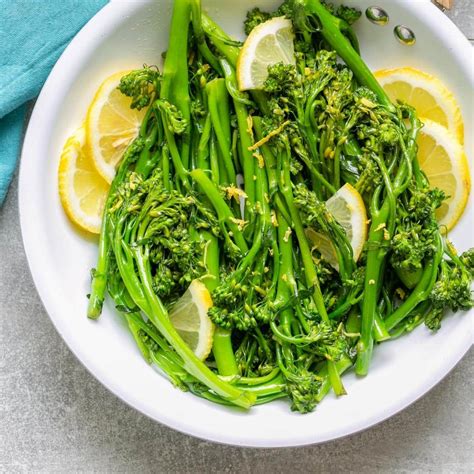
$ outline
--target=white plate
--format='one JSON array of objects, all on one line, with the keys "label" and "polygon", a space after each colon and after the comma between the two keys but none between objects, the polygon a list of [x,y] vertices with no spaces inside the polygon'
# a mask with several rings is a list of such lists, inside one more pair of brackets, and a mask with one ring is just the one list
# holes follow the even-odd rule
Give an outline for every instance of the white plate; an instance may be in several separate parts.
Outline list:
[{"label": "white plate", "polygon": [[[361,380],[350,374],[344,378],[349,394],[341,399],[329,395],[314,413],[303,415],[292,413],[286,401],[279,401],[245,412],[218,406],[176,389],[143,361],[130,336],[108,302],[99,321],[90,321],[85,317],[89,284],[89,269],[94,266],[97,250],[96,241],[83,236],[72,227],[62,210],[57,191],[57,171],[60,152],[65,139],[81,122],[94,92],[105,76],[118,70],[159,63],[162,51],[166,49],[171,0],[150,2],[114,2],[109,4],[82,29],[62,55],[45,84],[32,115],[24,143],[21,165],[19,198],[23,239],[32,274],[40,296],[55,326],[70,348],[95,377],[125,402],[158,421],[183,432],[218,442],[250,446],[294,446],[326,441],[359,431],[387,418],[416,400],[442,379],[460,359],[472,343],[472,315],[457,314],[446,319],[440,332],[434,335],[423,327],[401,339],[386,343],[376,349],[369,375]],[[472,51],[466,39],[444,15],[427,1],[377,0],[390,14],[390,24],[385,27],[374,26],[363,17],[357,27],[364,57],[372,68],[410,65],[435,74],[444,81],[460,101],[466,124],[466,148],[472,160],[474,128],[472,94],[473,86]],[[230,33],[242,37],[241,19],[247,9],[255,4],[249,0],[227,1],[211,0],[205,3],[213,17]],[[472,246],[473,209],[472,198],[468,210],[451,236],[460,250]],[[415,47],[402,46],[394,38],[391,29],[401,22],[416,31],[417,42]],[[374,3],[360,0],[349,2],[364,8]],[[270,9],[279,3],[268,1],[255,3]]]}]

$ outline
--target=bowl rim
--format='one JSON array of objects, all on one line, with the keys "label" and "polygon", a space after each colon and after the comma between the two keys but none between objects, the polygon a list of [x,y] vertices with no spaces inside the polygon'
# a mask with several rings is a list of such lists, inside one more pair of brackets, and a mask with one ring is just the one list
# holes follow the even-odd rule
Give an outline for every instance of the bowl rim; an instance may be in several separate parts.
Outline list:
[{"label": "bowl rim", "polygon": [[[28,168],[29,158],[38,146],[46,143],[46,139],[39,136],[37,131],[44,115],[43,110],[45,104],[50,101],[49,97],[58,79],[58,75],[71,56],[81,57],[82,45],[100,29],[102,33],[113,30],[123,17],[131,14],[142,5],[150,3],[149,0],[142,0],[127,2],[112,0],[92,18],[76,35],[61,55],[49,75],[36,102],[26,131],[21,154],[18,199],[22,240],[32,278],[43,305],[56,330],[77,358],[90,374],[121,400],[150,418],[178,431],[200,438],[224,444],[253,447],[268,447],[299,446],[323,443],[355,434],[378,424],[404,409],[426,394],[452,370],[472,345],[472,335],[468,335],[459,346],[453,349],[445,360],[443,368],[418,392],[411,392],[397,403],[391,406],[381,415],[369,418],[358,426],[352,426],[339,433],[316,439],[305,439],[295,438],[285,443],[254,439],[246,441],[240,437],[219,434],[177,421],[175,417],[161,413],[161,417],[140,406],[138,400],[128,393],[121,391],[105,373],[100,373],[87,355],[84,346],[77,345],[64,331],[60,316],[53,311],[48,287],[42,270],[43,258],[35,249],[34,216],[31,211],[34,198],[28,191],[29,183],[33,178]],[[422,0],[416,3],[406,2],[406,8],[418,16],[422,10],[424,15],[428,14],[433,16],[432,22],[443,26],[443,39],[457,45],[452,52],[457,58],[474,88],[474,70],[469,67],[469,58],[472,58],[473,50],[468,40],[447,16],[428,0]]]}]

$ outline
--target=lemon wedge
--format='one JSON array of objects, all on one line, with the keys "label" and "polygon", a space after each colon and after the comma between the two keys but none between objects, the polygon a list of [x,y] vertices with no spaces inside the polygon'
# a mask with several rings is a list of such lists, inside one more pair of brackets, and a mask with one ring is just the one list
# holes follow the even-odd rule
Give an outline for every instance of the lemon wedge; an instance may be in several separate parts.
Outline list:
[{"label": "lemon wedge", "polygon": [[130,108],[131,99],[122,94],[117,88],[121,79],[128,71],[114,73],[104,81],[97,91],[93,100],[88,109],[86,120],[86,139],[88,151],[99,173],[109,184],[115,176],[116,168],[120,161],[126,148],[139,132],[140,126],[147,109],[138,110]]},{"label": "lemon wedge", "polygon": [[448,231],[453,228],[463,213],[466,206],[470,190],[470,178],[468,161],[463,149],[457,139],[448,129],[433,121],[422,118],[424,125],[420,132],[417,140],[418,148],[418,160],[421,168],[425,173],[432,187],[436,187],[444,191],[448,198],[435,213],[440,226],[446,226]]},{"label": "lemon wedge", "polygon": [[408,67],[380,70],[374,74],[393,102],[399,101],[407,103],[415,108],[419,117],[423,117],[438,123],[449,129],[457,138],[462,145],[464,141],[464,126],[461,112],[454,96],[438,78],[416,69]]},{"label": "lemon wedge", "polygon": [[[365,206],[362,198],[356,189],[346,182],[326,203],[326,207],[337,222],[342,226],[352,247],[354,260],[357,261],[363,249],[367,236],[367,215]],[[335,249],[329,237],[310,228],[306,229],[306,236],[314,247],[320,252],[322,257],[334,268],[338,271],[339,267]]]},{"label": "lemon wedge", "polygon": [[83,125],[66,141],[60,159],[58,174],[59,195],[65,211],[70,219],[83,229],[96,234],[100,233],[102,215],[109,188],[109,184],[98,174],[92,161],[85,147],[85,130]]},{"label": "lemon wedge", "polygon": [[198,280],[193,280],[188,288],[172,308],[169,315],[171,322],[183,340],[192,350],[199,359],[205,360],[211,351],[213,341],[214,325],[207,314],[208,311],[212,305],[212,300],[209,292],[204,284]]},{"label": "lemon wedge", "polygon": [[239,88],[241,90],[261,89],[268,75],[268,67],[281,62],[285,64],[295,64],[294,44],[293,43],[294,35],[292,27],[292,22],[284,17],[278,17],[267,21],[259,25],[252,30],[242,47],[237,64],[237,76]]}]

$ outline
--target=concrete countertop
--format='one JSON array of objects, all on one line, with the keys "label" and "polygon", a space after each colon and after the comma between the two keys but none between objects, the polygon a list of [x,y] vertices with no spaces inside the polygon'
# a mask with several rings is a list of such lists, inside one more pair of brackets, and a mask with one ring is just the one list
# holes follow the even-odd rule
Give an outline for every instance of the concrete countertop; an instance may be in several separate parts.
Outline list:
[{"label": "concrete countertop", "polygon": [[[185,473],[204,472],[280,473],[293,471],[332,472],[422,472],[468,473],[474,471],[472,390],[474,351],[470,351],[453,371],[427,395],[399,414],[369,430],[346,438],[321,445],[301,448],[259,450],[218,445],[186,436],[152,421],[126,405],[109,392],[87,372],[71,353],[53,327],[38,297],[29,272],[21,240],[17,200],[17,181],[16,177],[0,214],[0,311],[1,315],[0,346],[0,472],[10,473],[23,472],[141,472]],[[448,14],[470,40],[474,39],[474,0],[455,0],[455,8]]]}]

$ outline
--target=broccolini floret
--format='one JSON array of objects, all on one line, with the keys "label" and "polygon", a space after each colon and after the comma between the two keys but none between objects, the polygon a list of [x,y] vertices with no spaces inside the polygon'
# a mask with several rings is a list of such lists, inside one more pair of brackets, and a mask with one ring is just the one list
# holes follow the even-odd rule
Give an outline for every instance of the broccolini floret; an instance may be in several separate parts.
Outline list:
[{"label": "broccolini floret", "polygon": [[343,5],[335,6],[334,4],[327,2],[322,2],[323,4],[328,10],[331,13],[335,16],[345,21],[350,25],[354,23],[359,19],[361,15],[361,11],[354,8]]},{"label": "broccolini floret", "polygon": [[121,92],[132,99],[131,108],[135,108],[139,110],[149,105],[158,92],[159,91],[161,76],[157,68],[144,65],[145,66],[141,69],[134,70],[121,78],[120,83],[118,87]]},{"label": "broccolini floret", "polygon": [[257,7],[256,7],[251,10],[247,12],[246,17],[244,24],[244,29],[246,34],[249,35],[250,33],[255,27],[271,18],[271,14],[263,11]]},{"label": "broccolini floret", "polygon": [[[429,298],[432,304],[433,310],[431,314],[427,316],[425,323],[430,329],[435,330],[439,329],[441,325],[441,321],[444,316],[447,308],[454,312],[461,310],[465,311],[471,309],[474,305],[473,292],[471,288],[472,278],[469,268],[465,266],[461,260],[455,256],[454,259],[448,258],[442,261],[440,267],[440,272],[436,283],[433,288]],[[467,252],[473,253],[472,249]]]}]

